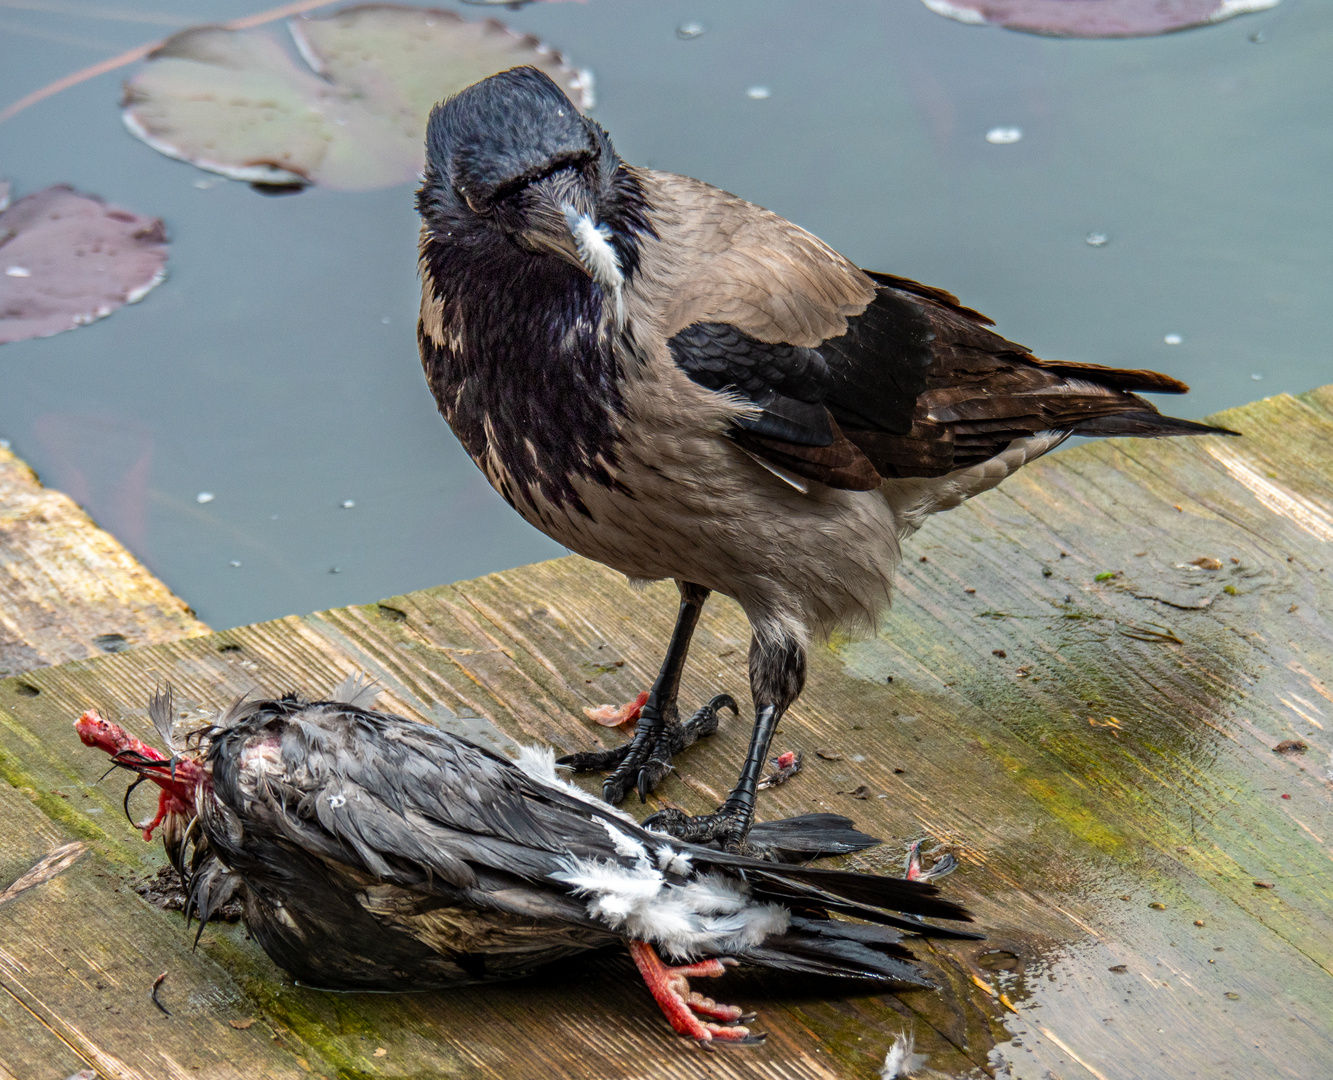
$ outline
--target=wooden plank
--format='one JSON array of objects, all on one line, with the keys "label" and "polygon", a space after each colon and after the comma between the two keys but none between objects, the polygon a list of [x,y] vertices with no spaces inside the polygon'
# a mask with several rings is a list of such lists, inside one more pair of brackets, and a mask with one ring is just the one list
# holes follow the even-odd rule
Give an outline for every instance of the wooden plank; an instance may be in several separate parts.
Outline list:
[{"label": "wooden plank", "polygon": [[36,667],[209,632],[206,626],[114,538],[100,528],[67,495],[42,487],[35,473],[8,449],[0,446],[0,676],[13,675]]},{"label": "wooden plank", "polygon": [[[937,1076],[1077,1077],[1318,1077],[1332,1054],[1333,705],[1329,575],[1333,573],[1333,389],[1271,399],[1222,416],[1247,438],[1087,444],[1028,467],[998,490],[930,523],[911,543],[896,606],[876,638],[815,649],[807,692],[779,732],[780,744],[806,750],[807,771],[762,798],[763,817],[832,808],[889,841],[849,862],[893,873],[905,841],[927,834],[948,843],[964,865],[945,887],[976,910],[987,941],[918,948],[939,989],[886,994],[751,971],[730,975],[718,992],[759,1011],[766,1046],[709,1055],[669,1034],[623,956],[597,955],[527,982],[410,996],[324,995],[294,986],[235,929],[209,929],[192,955],[179,922],[114,885],[161,862],[117,817],[120,780],[96,783],[104,764],[75,743],[68,725],[91,704],[151,735],[142,708],[155,685],[171,680],[183,710],[216,708],[241,691],[321,693],[351,670],[368,670],[385,687],[380,704],[500,747],[539,739],[567,751],[622,737],[583,720],[582,706],[629,698],[650,681],[676,606],[670,585],[634,592],[612,573],[573,557],[383,601],[63,665],[0,683],[0,772],[20,796],[12,834],[40,838],[0,855],[7,882],[56,844],[81,839],[90,854],[44,887],[107,909],[105,925],[142,941],[137,961],[77,923],[31,922],[18,935],[0,904],[0,950],[37,933],[115,963],[144,1004],[143,980],[170,960],[170,986],[195,986],[195,1011],[179,1022],[183,1046],[243,1034],[221,1025],[240,1014],[261,1017],[242,1046],[254,1075],[289,1075],[297,1057],[322,1076],[595,1077],[871,1077],[896,1030],[911,1030]],[[710,601],[683,682],[686,704],[724,689],[742,698],[747,630],[734,603]],[[694,811],[712,807],[745,751],[747,724],[724,720],[720,733],[686,753],[661,795]],[[46,1004],[41,1020],[80,1055],[87,1051],[67,1033],[98,999],[82,969],[63,970],[29,950],[20,957],[42,973],[10,992]],[[175,1075],[134,1044],[134,1025],[94,1025],[102,1050],[146,1076]],[[197,1075],[229,1075],[226,1064],[196,1055]],[[37,921],[38,896],[13,901]],[[1305,742],[1304,752],[1273,752],[1291,738]]]}]

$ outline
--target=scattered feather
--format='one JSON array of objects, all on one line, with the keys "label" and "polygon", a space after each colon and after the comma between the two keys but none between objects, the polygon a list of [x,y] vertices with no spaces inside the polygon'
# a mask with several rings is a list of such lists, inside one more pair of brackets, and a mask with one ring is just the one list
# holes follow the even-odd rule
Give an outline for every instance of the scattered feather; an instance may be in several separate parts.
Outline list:
[{"label": "scattered feather", "polygon": [[927,1059],[927,1055],[914,1053],[914,1035],[909,1032],[899,1032],[894,1037],[894,1041],[887,1053],[880,1075],[882,1080],[894,1080],[909,1077],[923,1066]]},{"label": "scattered feather", "polygon": [[368,709],[373,707],[379,691],[376,687],[377,682],[366,673],[357,671],[349,674],[330,692],[328,700]]}]

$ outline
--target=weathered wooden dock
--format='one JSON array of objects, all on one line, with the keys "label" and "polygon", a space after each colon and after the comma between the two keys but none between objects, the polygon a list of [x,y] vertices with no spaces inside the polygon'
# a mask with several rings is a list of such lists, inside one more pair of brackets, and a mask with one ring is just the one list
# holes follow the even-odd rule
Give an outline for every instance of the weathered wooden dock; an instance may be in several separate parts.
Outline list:
[{"label": "weathered wooden dock", "polygon": [[[70,723],[90,706],[150,733],[142,709],[155,686],[170,681],[183,711],[198,716],[246,691],[320,693],[357,668],[381,680],[380,705],[490,742],[541,741],[572,751],[608,734],[582,718],[583,706],[630,697],[649,682],[676,605],[669,584],[634,593],[611,573],[574,557],[355,607],[210,634],[147,575],[116,596],[118,622],[88,614],[54,574],[47,598],[25,593],[64,645],[34,644],[29,661],[67,660],[0,680],[0,989],[0,1079],[62,1080],[85,1067],[108,1079],[307,1077],[497,1078],[875,1077],[894,1032],[911,1031],[929,1060],[916,1076],[1116,1079],[1333,1077],[1333,673],[1333,386],[1298,397],[1279,396],[1223,415],[1246,438],[1096,443],[1061,452],[930,525],[912,542],[893,615],[873,641],[836,641],[813,657],[808,691],[779,733],[780,746],[805,750],[806,771],[761,798],[765,818],[833,808],[887,841],[853,863],[895,873],[906,841],[928,834],[956,853],[963,865],[944,888],[973,909],[988,939],[918,948],[939,989],[893,993],[743,972],[726,977],[718,994],[757,1010],[766,1045],[708,1052],[671,1035],[624,956],[600,954],[527,982],[414,995],[329,995],[293,986],[235,926],[209,926],[196,952],[178,914],[156,910],[131,887],[163,863],[160,847],[143,843],[120,812],[124,781],[74,738]],[[746,625],[726,600],[709,604],[686,676],[684,701],[745,688]],[[744,751],[746,724],[725,722],[719,734],[687,752],[661,794],[694,811],[714,806]],[[106,633],[151,645],[88,659]],[[4,632],[20,633],[4,586]],[[166,1016],[149,999],[162,971]],[[86,555],[60,556],[77,577]],[[7,571],[19,558],[0,532]]]}]

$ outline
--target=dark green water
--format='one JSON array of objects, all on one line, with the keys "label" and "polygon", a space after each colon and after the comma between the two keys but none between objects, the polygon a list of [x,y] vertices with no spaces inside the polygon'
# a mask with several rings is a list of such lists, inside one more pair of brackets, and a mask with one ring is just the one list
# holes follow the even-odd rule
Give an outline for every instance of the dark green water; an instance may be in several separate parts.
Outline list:
[{"label": "dark green water", "polygon": [[[1333,380],[1328,297],[1333,280],[1333,7],[1304,0],[1201,30],[1141,41],[1058,41],[948,22],[912,0],[590,0],[499,12],[512,26],[538,34],[597,75],[598,117],[629,161],[700,176],[796,220],[863,264],[946,287],[997,319],[1001,331],[1045,356],[1168,370],[1196,388],[1187,400],[1162,402],[1186,417]],[[123,133],[116,110],[121,73],[66,91],[0,126],[0,170],[21,194],[62,181],[167,221],[173,240],[169,281],[143,301],[95,325],[45,340],[0,346],[0,434],[53,485],[73,495],[216,627],[375,598],[560,554],[494,496],[438,418],[415,357],[415,227],[410,185],[361,196],[318,191],[273,200],[161,157]],[[238,18],[265,3],[0,0],[0,106],[69,72],[190,23]],[[1021,142],[992,146],[984,134],[996,125],[1022,128]],[[693,20],[706,32],[683,42],[675,28]],[[1093,231],[1110,237],[1100,248],[1084,242]]]}]

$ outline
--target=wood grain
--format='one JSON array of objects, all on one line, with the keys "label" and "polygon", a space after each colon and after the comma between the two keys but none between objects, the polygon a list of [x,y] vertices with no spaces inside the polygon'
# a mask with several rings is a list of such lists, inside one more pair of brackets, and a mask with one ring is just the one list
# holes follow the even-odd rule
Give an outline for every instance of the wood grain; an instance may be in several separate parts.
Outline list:
[{"label": "wood grain", "polygon": [[0,446],[0,676],[14,675],[33,668],[208,632],[208,628],[113,537],[101,529],[67,495],[42,487],[35,473],[8,449]]},{"label": "wood grain", "polygon": [[[0,682],[1,890],[62,844],[85,842],[89,854],[0,908],[0,1066],[35,1077],[28,1036],[51,1044],[51,1077],[76,1059],[109,1076],[489,1077],[874,1077],[895,1031],[911,1030],[929,1061],[921,1076],[1129,1080],[1140,1077],[1321,1077],[1333,1055],[1333,773],[1332,689],[1333,387],[1233,410],[1215,420],[1245,432],[1244,440],[1114,441],[1077,447],[1025,469],[997,490],[931,522],[911,543],[895,607],[878,636],[816,649],[806,694],[781,727],[778,747],[805,750],[806,771],[761,797],[764,818],[830,808],[887,840],[849,864],[898,873],[904,843],[926,834],[944,843],[963,863],[944,889],[974,909],[987,941],[917,947],[938,989],[890,993],[742,970],[716,987],[720,996],[758,1010],[764,1047],[708,1053],[671,1035],[623,955],[595,955],[523,982],[420,995],[327,995],[294,986],[235,927],[209,927],[194,954],[179,918],[150,907],[124,884],[163,861],[120,816],[121,778],[98,782],[105,763],[73,739],[71,721],[92,704],[151,737],[143,708],[154,686],[170,680],[182,712],[195,717],[245,691],[322,693],[353,669],[380,679],[382,705],[498,747],[538,740],[568,751],[623,737],[583,719],[583,706],[629,699],[651,680],[676,604],[670,585],[633,591],[607,570],[572,557],[395,598],[61,665]],[[714,598],[702,621],[682,690],[685,704],[745,688],[746,624],[732,602]],[[719,733],[685,753],[660,795],[693,811],[712,808],[744,755],[748,724],[725,716]],[[172,972],[162,990],[171,1020],[152,1008],[147,987],[164,966]]]}]

